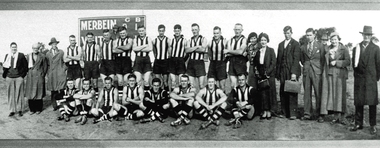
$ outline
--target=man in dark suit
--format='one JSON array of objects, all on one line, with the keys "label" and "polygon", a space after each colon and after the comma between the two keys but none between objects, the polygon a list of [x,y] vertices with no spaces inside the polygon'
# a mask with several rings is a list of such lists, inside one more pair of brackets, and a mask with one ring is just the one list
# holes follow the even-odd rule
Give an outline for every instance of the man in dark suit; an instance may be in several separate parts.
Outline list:
[{"label": "man in dark suit", "polygon": [[364,105],[369,105],[369,113],[370,133],[375,135],[377,131],[376,127],[376,110],[378,102],[378,97],[377,82],[380,77],[380,51],[379,46],[375,45],[371,40],[372,35],[373,35],[371,26],[364,26],[363,32],[359,32],[363,35],[363,41],[356,46],[353,50],[352,64],[354,68],[354,94],[355,116],[355,125],[349,130],[354,131],[359,130],[363,128],[363,113]]},{"label": "man in dark suit", "polygon": [[313,110],[312,105],[312,88],[314,88],[316,107],[315,116],[318,116],[318,122],[323,122],[323,118],[320,114],[321,95],[321,75],[323,71],[323,66],[325,51],[322,44],[314,40],[315,38],[315,32],[312,27],[306,30],[306,35],[308,43],[302,46],[301,47],[301,62],[303,66],[303,73],[304,95],[304,116],[300,120],[310,120],[312,115]]},{"label": "man in dark suit", "polygon": [[280,81],[280,92],[281,108],[282,114],[279,115],[279,117],[283,117],[282,113],[291,120],[296,120],[296,113],[298,102],[298,93],[292,93],[284,92],[285,80],[292,80],[297,81],[301,73],[299,61],[300,61],[300,46],[298,42],[291,37],[292,33],[292,28],[289,26],[285,26],[283,30],[285,36],[285,40],[280,43],[278,47],[278,53],[276,67],[277,68],[276,73],[276,79]]}]

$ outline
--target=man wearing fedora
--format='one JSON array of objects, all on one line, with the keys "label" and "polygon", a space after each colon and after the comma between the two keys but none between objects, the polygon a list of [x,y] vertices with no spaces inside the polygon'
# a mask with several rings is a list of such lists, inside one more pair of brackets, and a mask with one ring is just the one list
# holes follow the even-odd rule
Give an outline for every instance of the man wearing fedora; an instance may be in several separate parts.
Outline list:
[{"label": "man wearing fedora", "polygon": [[59,41],[58,42],[54,36],[48,44],[52,47],[51,48],[46,54],[46,58],[48,62],[49,67],[48,68],[47,77],[48,81],[47,82],[47,90],[51,91],[51,96],[52,106],[54,110],[54,111],[58,109],[56,101],[57,100],[63,97],[66,80],[66,70],[67,68],[64,61],[64,51],[60,49],[58,49],[57,45]]},{"label": "man wearing fedora", "polygon": [[351,127],[349,131],[355,131],[363,129],[363,115],[364,105],[369,105],[369,113],[370,133],[375,135],[377,131],[376,127],[376,109],[378,102],[378,97],[377,82],[380,77],[380,51],[379,46],[375,45],[371,40],[372,35],[373,35],[371,26],[364,26],[363,32],[359,32],[363,35],[363,41],[356,46],[353,50],[353,56],[352,61],[354,72],[354,94],[355,116],[355,126]]},{"label": "man wearing fedora", "polygon": [[119,32],[118,31],[119,27],[116,25],[114,25],[112,29],[111,35],[111,39],[113,40],[117,40],[119,37]]}]

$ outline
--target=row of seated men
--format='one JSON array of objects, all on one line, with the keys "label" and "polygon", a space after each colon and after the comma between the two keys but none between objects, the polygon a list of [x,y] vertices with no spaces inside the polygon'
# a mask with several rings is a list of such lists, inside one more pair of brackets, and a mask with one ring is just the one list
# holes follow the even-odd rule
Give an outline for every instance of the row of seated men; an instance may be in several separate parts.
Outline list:
[{"label": "row of seated men", "polygon": [[77,90],[74,86],[74,80],[67,80],[67,86],[61,99],[56,101],[58,102],[60,115],[57,120],[70,121],[70,116],[79,116],[74,123],[86,124],[88,117],[94,117],[93,123],[95,124],[106,120],[112,121],[113,119],[120,120],[124,118],[126,120],[134,120],[143,123],[155,121],[165,122],[164,119],[173,114],[177,119],[169,124],[172,126],[186,125],[190,124],[190,120],[193,116],[197,116],[205,121],[199,129],[203,129],[212,124],[219,126],[220,124],[219,118],[224,114],[226,110],[233,115],[232,119],[228,121],[225,125],[237,128],[241,127],[242,123],[241,119],[252,119],[255,112],[254,104],[254,89],[246,83],[247,76],[243,74],[238,76],[239,85],[231,91],[228,97],[221,89],[217,88],[215,78],[208,78],[206,87],[202,88],[197,94],[195,88],[191,86],[187,74],[180,77],[180,86],[175,88],[170,93],[162,88],[162,83],[160,78],[153,78],[151,88],[145,91],[137,84],[135,75],[131,73],[128,77],[128,84],[123,87],[122,94],[120,98],[118,88],[113,86],[113,79],[109,77],[104,78],[104,88],[100,90],[97,99],[95,90],[91,88],[91,81],[87,79],[83,80],[81,90]]}]

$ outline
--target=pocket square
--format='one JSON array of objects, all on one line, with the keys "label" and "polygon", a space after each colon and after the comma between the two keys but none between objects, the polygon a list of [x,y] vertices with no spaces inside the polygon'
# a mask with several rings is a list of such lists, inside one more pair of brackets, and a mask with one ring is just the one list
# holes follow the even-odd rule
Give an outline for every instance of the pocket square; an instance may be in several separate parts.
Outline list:
[{"label": "pocket square", "polygon": [[316,53],[319,53],[319,50],[317,50]]}]

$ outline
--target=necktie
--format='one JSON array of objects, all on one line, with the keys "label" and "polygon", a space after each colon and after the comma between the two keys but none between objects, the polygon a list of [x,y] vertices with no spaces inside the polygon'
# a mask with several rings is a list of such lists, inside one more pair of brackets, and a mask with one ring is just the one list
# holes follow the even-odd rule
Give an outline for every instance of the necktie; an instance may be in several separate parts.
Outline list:
[{"label": "necktie", "polygon": [[14,56],[12,56],[11,59],[11,68],[15,67],[14,66]]},{"label": "necktie", "polygon": [[310,56],[312,53],[311,43],[309,43],[308,46],[308,52]]}]

